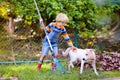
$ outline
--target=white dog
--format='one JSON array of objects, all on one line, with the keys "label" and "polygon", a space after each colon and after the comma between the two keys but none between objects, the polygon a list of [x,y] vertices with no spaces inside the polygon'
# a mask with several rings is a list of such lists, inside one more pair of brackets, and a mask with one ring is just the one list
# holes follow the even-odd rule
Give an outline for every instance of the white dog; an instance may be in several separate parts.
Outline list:
[{"label": "white dog", "polygon": [[65,52],[62,52],[63,56],[65,56],[69,55],[70,59],[69,63],[68,64],[68,69],[70,72],[70,67],[74,68],[73,62],[75,62],[79,60],[80,62],[81,60],[80,73],[81,75],[83,70],[84,64],[84,63],[88,62],[91,63],[92,66],[96,75],[98,76],[99,75],[96,69],[96,58],[94,49],[79,49],[77,48],[76,52],[74,52],[70,49],[72,48],[67,48]]}]

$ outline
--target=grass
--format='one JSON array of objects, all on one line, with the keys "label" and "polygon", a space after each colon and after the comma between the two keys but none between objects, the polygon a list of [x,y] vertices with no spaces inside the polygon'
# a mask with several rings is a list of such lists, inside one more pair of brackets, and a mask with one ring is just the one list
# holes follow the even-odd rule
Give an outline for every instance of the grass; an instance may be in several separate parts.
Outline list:
[{"label": "grass", "polygon": [[65,74],[54,72],[53,73],[50,69],[51,65],[50,63],[44,63],[44,64],[41,69],[40,72],[36,72],[35,70],[37,65],[37,63],[28,63],[24,64],[10,65],[0,65],[0,76],[2,77],[6,77],[15,76],[19,78],[19,80],[97,80],[103,78],[107,78],[120,77],[119,71],[106,71],[102,72],[98,71],[100,75],[98,78],[94,73],[92,69],[88,70],[88,69],[83,71],[83,73],[81,76],[79,73],[79,69],[77,68],[71,69],[72,73],[70,74]]}]

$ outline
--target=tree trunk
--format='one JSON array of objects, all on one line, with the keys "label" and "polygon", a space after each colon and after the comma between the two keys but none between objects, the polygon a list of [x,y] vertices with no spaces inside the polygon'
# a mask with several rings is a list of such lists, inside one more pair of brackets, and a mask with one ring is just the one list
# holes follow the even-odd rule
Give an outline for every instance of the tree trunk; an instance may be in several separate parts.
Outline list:
[{"label": "tree trunk", "polygon": [[8,26],[6,23],[2,24],[3,28],[7,31],[9,35],[12,35],[14,32],[14,25],[15,23],[13,18],[11,17],[9,17],[9,19]]}]

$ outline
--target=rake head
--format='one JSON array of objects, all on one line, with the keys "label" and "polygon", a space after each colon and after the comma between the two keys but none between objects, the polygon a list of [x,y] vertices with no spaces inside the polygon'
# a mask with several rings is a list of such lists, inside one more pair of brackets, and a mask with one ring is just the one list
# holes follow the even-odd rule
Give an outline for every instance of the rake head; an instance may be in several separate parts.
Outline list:
[{"label": "rake head", "polygon": [[62,65],[58,59],[54,58],[53,57],[53,61],[56,65],[56,71],[59,72],[66,73],[67,69]]}]

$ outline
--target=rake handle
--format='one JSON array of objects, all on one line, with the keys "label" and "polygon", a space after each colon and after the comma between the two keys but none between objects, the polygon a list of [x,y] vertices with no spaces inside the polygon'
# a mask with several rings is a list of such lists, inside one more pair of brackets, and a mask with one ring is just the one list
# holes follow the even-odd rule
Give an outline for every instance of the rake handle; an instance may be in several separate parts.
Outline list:
[{"label": "rake handle", "polygon": [[[47,34],[46,28],[43,22],[44,31],[46,35],[46,37],[48,41],[51,51],[53,52],[53,49],[49,38]],[[38,7],[36,1],[37,0],[34,0],[35,5],[39,16],[39,22],[41,18],[42,18]],[[54,55],[52,52],[52,57]]]}]

